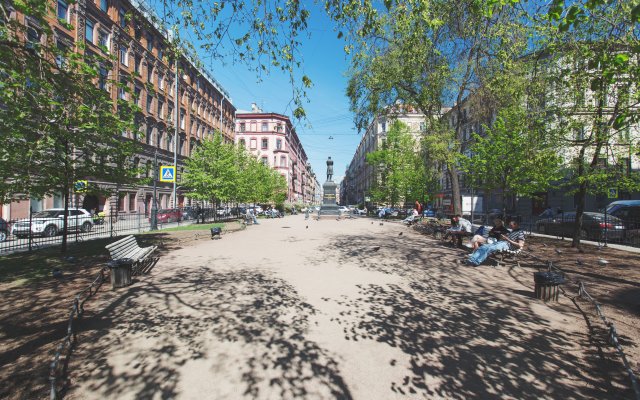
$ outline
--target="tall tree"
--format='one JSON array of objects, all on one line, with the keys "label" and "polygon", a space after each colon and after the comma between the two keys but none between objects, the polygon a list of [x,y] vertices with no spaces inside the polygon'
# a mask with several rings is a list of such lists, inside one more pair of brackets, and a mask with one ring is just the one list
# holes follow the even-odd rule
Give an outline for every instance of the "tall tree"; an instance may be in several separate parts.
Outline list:
[{"label": "tall tree", "polygon": [[388,203],[394,206],[417,199],[423,199],[427,181],[426,169],[419,151],[419,146],[406,124],[396,120],[392,124],[379,150],[367,154],[366,159],[368,164],[372,165],[377,173],[376,179],[371,192],[374,201]]},{"label": "tall tree", "polygon": [[[470,155],[461,158],[463,170],[471,177],[482,182],[481,187],[487,190],[498,190],[502,194],[503,211],[507,209],[506,198],[515,199],[515,196],[533,196],[536,192],[545,191],[557,180],[561,177],[561,160],[555,144],[546,137],[542,121],[531,120],[529,113],[520,104],[500,110],[495,122],[490,127],[486,127],[486,135],[474,134],[474,143],[469,147]],[[510,208],[515,208],[512,203]]]},{"label": "tall tree", "polygon": [[239,175],[239,171],[235,146],[224,142],[221,134],[216,133],[213,140],[205,140],[196,148],[186,163],[183,179],[184,186],[189,188],[188,196],[198,200],[210,201],[215,204],[219,201],[229,201],[234,199]]},{"label": "tall tree", "polygon": [[637,157],[638,150],[637,125],[640,120],[640,93],[636,84],[640,81],[640,71],[638,64],[640,6],[633,2],[615,1],[608,2],[575,0],[567,2],[554,1],[549,8],[546,17],[538,27],[540,34],[544,39],[540,53],[549,78],[548,112],[553,118],[553,126],[558,144],[563,148],[569,170],[567,187],[575,193],[576,207],[573,246],[579,246],[587,194],[605,194],[607,189],[613,187],[628,191],[638,190],[640,186],[640,177],[631,171],[631,157]]},{"label": "tall tree", "polygon": [[[427,132],[437,133],[432,139],[424,142],[425,150],[442,163],[452,185],[454,212],[461,212],[461,202],[457,158],[461,151],[463,125],[466,121],[463,116],[462,101],[472,92],[481,87],[484,79],[490,73],[508,68],[510,62],[523,54],[528,39],[526,26],[519,17],[521,13],[517,8],[503,5],[504,2],[468,0],[453,2],[445,0],[420,0],[398,1],[384,1],[385,9],[377,8],[365,1],[353,12],[349,8],[350,38],[355,52],[348,91],[359,126],[363,127],[376,115],[385,112],[391,104],[401,103],[415,106],[427,116]],[[454,104],[454,124],[448,133],[439,119],[444,106]],[[335,19],[345,19],[343,14],[334,13]],[[443,147],[448,150],[446,154],[441,151]]]},{"label": "tall tree", "polygon": [[[47,14],[50,10],[48,2],[29,0],[12,3],[18,11],[30,16],[37,24],[27,26],[11,18],[5,3],[0,4],[0,122],[0,131],[3,135],[0,150],[0,201],[6,201],[17,196],[40,198],[49,195],[62,195],[67,210],[74,182],[81,179],[107,180],[116,184],[133,183],[137,174],[132,165],[132,157],[137,148],[137,143],[122,137],[135,129],[133,116],[137,110],[136,106],[123,100],[114,103],[105,89],[113,85],[122,85],[122,90],[128,90],[125,83],[111,81],[100,73],[112,60],[101,55],[83,56],[55,42],[53,32],[47,21]],[[66,216],[65,212],[62,252],[66,251]]]}]

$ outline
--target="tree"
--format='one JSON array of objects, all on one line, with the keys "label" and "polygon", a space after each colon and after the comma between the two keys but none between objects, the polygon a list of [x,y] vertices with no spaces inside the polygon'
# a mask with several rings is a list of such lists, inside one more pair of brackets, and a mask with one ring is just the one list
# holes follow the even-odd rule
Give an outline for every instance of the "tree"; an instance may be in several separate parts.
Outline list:
[{"label": "tree", "polygon": [[[13,3],[17,10],[28,15],[37,22],[37,29],[9,18],[5,3],[0,4],[0,42],[0,130],[4,134],[0,151],[0,176],[0,201],[6,201],[17,196],[40,198],[49,195],[62,195],[67,211],[74,182],[81,179],[107,180],[116,184],[135,183],[137,172],[130,163],[138,143],[123,138],[123,134],[134,130],[134,115],[137,110],[136,106],[122,100],[114,103],[103,87],[110,85],[122,85],[126,91],[126,83],[110,81],[99,74],[100,69],[111,61],[107,57],[98,55],[84,56],[56,43],[51,29],[46,20],[49,5],[38,0]],[[65,212],[62,252],[67,251],[66,212]]]},{"label": "tree", "polygon": [[386,137],[383,141],[381,149],[367,154],[366,159],[368,164],[372,165],[379,175],[371,190],[371,194],[374,201],[388,203],[393,206],[415,199],[422,199],[427,185],[427,176],[425,166],[419,151],[419,147],[407,125],[399,121],[394,121],[391,126]]},{"label": "tree", "polygon": [[212,201],[215,205],[219,201],[230,201],[237,195],[236,186],[240,171],[236,162],[237,155],[235,145],[223,142],[221,134],[216,133],[213,140],[205,140],[195,149],[191,156],[186,162],[183,178],[184,186],[190,189],[186,196],[203,201]]},{"label": "tree", "polygon": [[287,184],[285,179],[279,173],[260,161],[253,155],[247,152],[243,147],[223,142],[221,134],[216,134],[212,141],[206,140],[196,148],[191,158],[187,160],[183,177],[184,185],[190,189],[187,195],[193,199],[216,202],[221,201],[225,202],[234,201],[245,203],[264,203],[272,201],[279,203],[286,199]]},{"label": "tree", "polygon": [[[416,107],[427,116],[427,133],[436,135],[423,143],[427,152],[443,166],[452,185],[454,212],[461,212],[461,203],[457,159],[462,149],[462,129],[465,122],[461,103],[468,95],[482,86],[487,77],[509,69],[512,62],[523,54],[527,43],[527,27],[520,18],[521,11],[502,2],[467,0],[456,2],[441,0],[422,1],[418,0],[402,1],[385,1],[385,9],[374,8],[366,2],[349,17],[351,37],[356,52],[353,59],[348,93],[360,127],[395,103]],[[454,104],[454,127],[448,129],[440,120],[442,109],[450,103]],[[486,103],[488,107],[498,107],[497,101]],[[344,19],[343,14],[337,14],[335,18]]]},{"label": "tree", "polygon": [[542,41],[541,58],[547,68],[550,95],[549,113],[553,118],[552,125],[556,140],[564,152],[568,170],[566,186],[575,194],[576,206],[573,246],[579,246],[587,194],[605,194],[608,188],[615,187],[630,191],[640,189],[640,178],[630,170],[631,159],[638,153],[638,139],[633,133],[640,119],[640,94],[636,83],[640,81],[640,70],[637,66],[639,42],[637,27],[640,16],[640,6],[621,1],[601,2],[576,0],[568,2],[553,1],[542,24],[538,27]]},{"label": "tree", "polygon": [[[561,177],[561,159],[553,143],[548,141],[545,137],[545,132],[540,121],[530,119],[530,114],[521,106],[515,105],[500,110],[496,120],[491,127],[486,127],[486,135],[482,136],[476,134],[473,136],[474,142],[470,147],[470,155],[462,158],[462,167],[474,180],[482,182],[482,188],[489,190],[499,190],[502,195],[503,208],[506,214],[506,197],[525,196],[529,197],[538,192],[547,190],[553,182]],[[514,208],[513,203],[510,208]]]}]

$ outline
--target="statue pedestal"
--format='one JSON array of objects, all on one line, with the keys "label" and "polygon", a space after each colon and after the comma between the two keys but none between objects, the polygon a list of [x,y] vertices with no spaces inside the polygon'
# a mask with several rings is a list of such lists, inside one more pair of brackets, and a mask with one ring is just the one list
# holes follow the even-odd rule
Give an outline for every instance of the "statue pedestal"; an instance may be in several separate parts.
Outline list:
[{"label": "statue pedestal", "polygon": [[320,209],[318,213],[318,218],[327,217],[340,217],[340,212],[337,205],[336,200],[336,191],[337,185],[332,181],[328,181],[323,184],[323,202]]}]

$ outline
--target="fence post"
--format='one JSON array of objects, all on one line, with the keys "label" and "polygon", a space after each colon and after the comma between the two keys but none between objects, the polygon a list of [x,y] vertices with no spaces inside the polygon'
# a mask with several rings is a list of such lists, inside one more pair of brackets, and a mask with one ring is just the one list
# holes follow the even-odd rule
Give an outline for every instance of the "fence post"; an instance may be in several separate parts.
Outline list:
[{"label": "fence post", "polygon": [[30,205],[29,220],[29,227],[28,244],[28,248],[30,253],[32,250],[32,238],[33,240],[32,231],[32,216],[33,210],[31,206]]},{"label": "fence post", "polygon": [[110,237],[113,237],[113,208],[111,205],[110,210],[109,216],[110,226]]}]

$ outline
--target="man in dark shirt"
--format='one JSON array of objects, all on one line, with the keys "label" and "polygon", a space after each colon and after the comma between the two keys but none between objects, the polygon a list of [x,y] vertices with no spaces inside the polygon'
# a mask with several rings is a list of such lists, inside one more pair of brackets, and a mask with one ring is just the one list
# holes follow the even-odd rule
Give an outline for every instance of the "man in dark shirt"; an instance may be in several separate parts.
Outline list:
[{"label": "man in dark shirt", "polygon": [[508,224],[512,231],[507,235],[501,234],[499,239],[500,240],[494,243],[485,245],[480,247],[471,254],[466,261],[467,264],[477,266],[481,264],[491,254],[499,251],[508,250],[519,250],[523,248],[525,240],[524,231],[521,230],[517,221],[512,221]]}]

